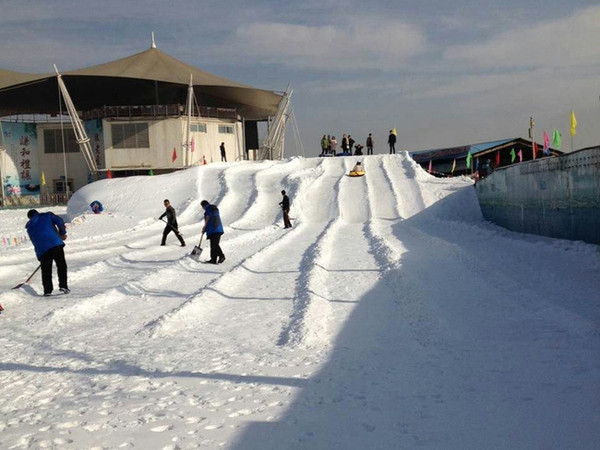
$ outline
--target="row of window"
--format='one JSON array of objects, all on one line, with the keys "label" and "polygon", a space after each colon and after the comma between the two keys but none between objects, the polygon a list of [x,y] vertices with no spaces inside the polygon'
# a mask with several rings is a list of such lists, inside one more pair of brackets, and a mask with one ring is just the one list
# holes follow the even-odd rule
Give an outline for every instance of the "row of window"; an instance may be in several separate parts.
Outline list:
[{"label": "row of window", "polygon": [[[148,123],[129,123],[125,124],[111,124],[112,138],[112,147],[116,149],[150,148],[149,137],[149,128]],[[72,129],[44,129],[44,141],[45,153],[63,153],[63,135],[64,137],[64,151],[68,153],[75,153],[79,151],[79,147]],[[234,127],[231,125],[218,125],[218,132],[221,134],[234,134]],[[202,124],[192,124],[189,131],[207,133],[207,125]]]}]

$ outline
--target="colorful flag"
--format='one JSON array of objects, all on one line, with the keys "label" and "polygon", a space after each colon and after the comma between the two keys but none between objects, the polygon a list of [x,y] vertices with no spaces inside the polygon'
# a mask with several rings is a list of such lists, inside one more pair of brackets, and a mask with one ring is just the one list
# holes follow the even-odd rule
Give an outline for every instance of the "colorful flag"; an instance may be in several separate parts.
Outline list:
[{"label": "colorful flag", "polygon": [[516,158],[516,154],[514,148],[512,148],[510,153],[511,159],[511,164],[514,163],[514,162]]},{"label": "colorful flag", "polygon": [[432,171],[432,160],[430,160],[429,163],[429,167],[428,172],[431,173],[432,173],[433,169]]},{"label": "colorful flag", "polygon": [[553,136],[552,146],[556,149],[560,149],[562,145],[560,132],[556,129],[554,129]]},{"label": "colorful flag", "polygon": [[392,134],[396,136],[397,136],[397,131],[395,127],[392,129]]},{"label": "colorful flag", "polygon": [[172,156],[172,162],[176,162],[175,161],[177,158],[176,148],[174,146]]},{"label": "colorful flag", "polygon": [[41,174],[41,185],[44,186],[46,185],[45,175],[43,171]]},{"label": "colorful flag", "polygon": [[523,159],[523,155],[522,150],[519,150],[518,154],[519,158],[519,160],[521,163]]},{"label": "colorful flag", "polygon": [[496,167],[499,167],[500,163],[500,154],[498,150],[496,154],[495,161]]},{"label": "colorful flag", "polygon": [[112,179],[112,174],[110,169],[108,169],[107,172],[107,177],[108,179]]},{"label": "colorful flag", "polygon": [[149,176],[153,176],[154,174],[153,169],[150,169],[148,174]]},{"label": "colorful flag", "polygon": [[471,162],[472,156],[470,152],[469,152],[466,159],[466,167],[469,168],[471,167]]},{"label": "colorful flag", "polygon": [[570,121],[570,132],[571,136],[575,136],[576,132],[577,122],[573,109],[571,112]]},{"label": "colorful flag", "polygon": [[543,133],[543,138],[544,144],[543,149],[544,153],[547,153],[548,150],[550,145],[549,136],[545,130]]},{"label": "colorful flag", "polygon": [[453,161],[452,170],[451,168],[451,173],[453,173],[456,167],[456,159],[454,159]]},{"label": "colorful flag", "polygon": [[193,137],[192,136],[191,145],[191,152],[193,153],[195,149],[195,142]]}]

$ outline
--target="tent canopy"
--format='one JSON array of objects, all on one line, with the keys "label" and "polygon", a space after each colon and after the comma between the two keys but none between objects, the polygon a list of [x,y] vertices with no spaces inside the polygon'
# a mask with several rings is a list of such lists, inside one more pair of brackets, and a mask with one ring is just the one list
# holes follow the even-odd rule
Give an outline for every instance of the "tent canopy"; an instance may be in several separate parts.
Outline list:
[{"label": "tent canopy", "polygon": [[[185,104],[191,74],[196,98],[201,106],[236,109],[239,115],[249,120],[263,120],[276,114],[282,96],[271,91],[256,89],[198,69],[179,60],[155,48],[151,48],[138,54],[107,63],[62,73],[63,79],[78,110],[90,110],[107,106],[121,106]],[[58,91],[55,73],[35,74],[15,72],[0,69],[0,116],[38,113],[55,114],[58,110]]]}]

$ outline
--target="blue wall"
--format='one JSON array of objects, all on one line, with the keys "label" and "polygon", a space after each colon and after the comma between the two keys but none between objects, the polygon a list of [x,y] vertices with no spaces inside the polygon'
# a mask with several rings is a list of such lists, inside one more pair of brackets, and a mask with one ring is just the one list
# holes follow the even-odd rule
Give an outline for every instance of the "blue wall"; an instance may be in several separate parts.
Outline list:
[{"label": "blue wall", "polygon": [[600,147],[578,151],[558,157],[535,160],[501,168],[476,184],[476,190],[484,218],[513,231],[536,234],[566,239],[581,240],[600,245]]}]

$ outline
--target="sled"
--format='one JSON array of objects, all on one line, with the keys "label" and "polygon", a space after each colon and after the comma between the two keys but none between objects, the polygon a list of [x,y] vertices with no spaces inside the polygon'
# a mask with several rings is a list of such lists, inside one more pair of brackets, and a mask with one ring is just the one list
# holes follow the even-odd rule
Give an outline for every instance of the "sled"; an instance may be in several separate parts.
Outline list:
[{"label": "sled", "polygon": [[363,171],[350,171],[348,175],[348,176],[353,177],[360,177],[365,175],[365,172]]}]

